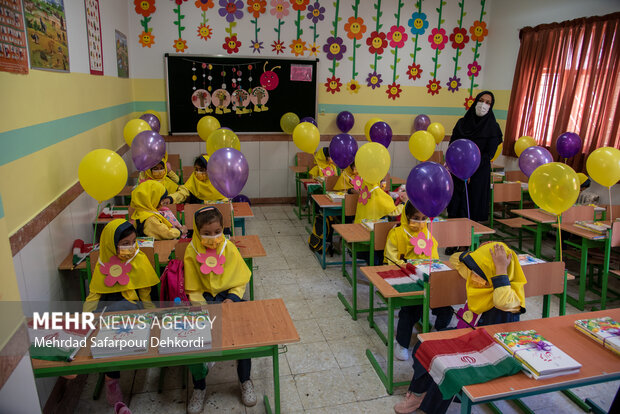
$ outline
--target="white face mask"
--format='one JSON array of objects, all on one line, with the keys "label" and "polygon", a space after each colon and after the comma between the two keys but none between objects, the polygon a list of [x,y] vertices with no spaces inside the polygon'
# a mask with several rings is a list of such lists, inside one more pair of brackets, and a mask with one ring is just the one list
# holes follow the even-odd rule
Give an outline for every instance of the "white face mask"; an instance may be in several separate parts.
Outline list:
[{"label": "white face mask", "polygon": [[476,104],[475,111],[476,115],[480,117],[484,116],[485,115],[489,112],[490,106],[489,104],[483,102],[479,102]]}]

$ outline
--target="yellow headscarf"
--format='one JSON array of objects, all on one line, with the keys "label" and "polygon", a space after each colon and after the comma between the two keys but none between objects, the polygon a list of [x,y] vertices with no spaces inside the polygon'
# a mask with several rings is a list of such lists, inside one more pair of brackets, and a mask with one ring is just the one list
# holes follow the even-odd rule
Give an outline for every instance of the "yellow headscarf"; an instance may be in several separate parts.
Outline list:
[{"label": "yellow headscarf", "polygon": [[90,292],[102,294],[120,292],[145,288],[157,285],[159,283],[159,279],[148,258],[144,253],[138,250],[134,258],[127,261],[131,266],[129,273],[129,284],[123,285],[116,283],[112,286],[107,286],[104,282],[107,276],[101,272],[101,265],[109,262],[112,257],[117,255],[117,249],[115,243],[115,233],[119,227],[128,221],[121,219],[115,219],[108,223],[103,230],[100,239],[100,253],[98,262],[94,270],[90,284]]},{"label": "yellow headscarf", "polygon": [[[398,252],[397,256],[399,259],[402,255],[406,259],[428,259],[429,257],[423,254],[416,254],[413,246],[409,240],[413,237],[417,237],[420,233],[424,234],[424,238],[428,239],[430,234],[426,224],[425,223],[420,231],[413,231],[409,225],[409,220],[406,215],[405,208],[401,215],[400,225],[391,229],[388,235],[388,239],[393,245],[397,246]],[[433,244],[432,249],[432,259],[439,259],[437,242],[435,238],[431,236]]]},{"label": "yellow headscarf", "polygon": [[154,180],[159,182],[164,185],[169,194],[176,192],[178,188],[178,184],[168,177],[168,173],[169,171],[167,165],[168,156],[167,151],[164,157],[161,162],[163,163],[165,175],[162,179],[156,179],[152,174],[151,168],[140,173],[140,180]]},{"label": "yellow headscarf", "polygon": [[[484,244],[473,252],[458,253],[454,254],[450,257],[450,263],[466,281],[467,299],[469,309],[476,313],[480,314],[489,310],[495,306],[493,300],[493,294],[494,290],[491,278],[496,276],[496,272],[494,263],[492,259],[491,253],[495,246],[501,244],[511,257],[511,261],[507,269],[508,276],[510,283],[510,287],[516,294],[519,299],[522,308],[525,308],[524,286],[527,282],[516,253],[510,249],[504,243],[494,242],[490,242]],[[475,266],[476,272],[469,268]],[[464,261],[470,263],[469,267]]]},{"label": "yellow headscarf", "polygon": [[[217,200],[227,200],[227,198],[217,191],[207,176],[207,178],[205,181],[201,181],[196,178],[193,172],[186,181],[184,185],[193,195],[199,199],[204,201]],[[208,155],[202,155],[202,157],[205,161],[205,164],[208,163],[209,157]]]},{"label": "yellow headscarf", "polygon": [[131,217],[132,219],[141,221],[142,222],[146,221],[149,217],[154,216],[169,228],[173,227],[171,223],[160,214],[157,209],[161,199],[166,192],[165,187],[157,181],[153,180],[148,180],[138,185],[132,192],[130,206],[135,209]]},{"label": "yellow headscarf", "polygon": [[339,191],[345,191],[349,189],[353,188],[353,184],[351,184],[351,180],[357,175],[351,166],[349,166],[342,171],[336,182],[334,186],[334,190]]},{"label": "yellow headscarf", "polygon": [[361,203],[362,196],[361,192],[358,201],[354,223],[361,223],[362,219],[375,220],[379,219],[393,212],[396,210],[396,206],[392,197],[380,188],[379,184],[374,184],[365,182],[363,186],[362,193],[366,188],[370,193],[370,197],[366,204]]},{"label": "yellow headscarf", "polygon": [[206,249],[201,243],[201,236],[195,220],[196,215],[205,210],[214,208],[216,207],[205,207],[197,211],[193,219],[193,235],[192,240],[186,250],[184,258],[185,290],[189,292],[194,291],[207,292],[214,296],[226,290],[234,290],[229,293],[236,293],[233,288],[239,288],[240,298],[245,290],[245,286],[250,280],[251,273],[234,243],[229,240],[225,240],[222,245],[218,246],[217,255],[225,257],[222,274],[217,274],[213,271],[204,275],[200,269],[202,265],[197,259],[197,255],[206,253]]},{"label": "yellow headscarf", "polygon": [[323,170],[329,167],[333,170],[334,174],[338,173],[336,165],[332,162],[328,162],[324,152],[323,148],[319,148],[319,150],[314,154],[314,158],[317,165],[311,169],[308,173],[313,177],[324,176]]}]

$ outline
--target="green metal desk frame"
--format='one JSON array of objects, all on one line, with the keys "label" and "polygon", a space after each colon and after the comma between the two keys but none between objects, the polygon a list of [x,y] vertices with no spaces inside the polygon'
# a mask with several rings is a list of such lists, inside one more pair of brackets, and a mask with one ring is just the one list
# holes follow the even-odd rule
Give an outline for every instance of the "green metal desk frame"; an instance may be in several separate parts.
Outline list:
[{"label": "green metal desk frame", "polygon": [[528,251],[533,254],[535,257],[544,259],[550,262],[552,259],[547,257],[543,257],[541,253],[542,243],[542,235],[552,229],[551,223],[541,223],[537,222],[536,227],[528,226],[523,226],[522,229],[534,233],[534,249]]},{"label": "green metal desk frame", "polygon": [[306,217],[311,213],[309,212],[304,213],[302,208],[301,197],[301,189],[302,185],[301,180],[308,177],[308,172],[303,173],[295,173],[296,195],[296,206],[294,209],[295,214],[297,215],[298,219],[302,220],[302,217]]},{"label": "green metal desk frame", "polygon": [[266,394],[264,397],[266,413],[281,413],[280,400],[279,361],[279,351],[278,344],[234,350],[215,351],[206,353],[155,357],[133,360],[110,361],[83,365],[68,365],[60,367],[35,369],[34,374],[36,378],[59,376],[74,374],[104,373],[110,371],[133,370],[194,364],[214,361],[223,361],[265,357],[271,357],[273,362],[274,400],[273,410]]},{"label": "green metal desk frame", "polygon": [[[322,267],[325,270],[327,266],[334,265],[342,265],[342,260],[327,262],[326,255],[326,250],[327,246],[326,237],[322,237],[322,253],[314,252],[314,253]],[[326,223],[327,217],[337,216],[341,214],[342,206],[328,207],[322,207],[318,207],[323,210],[322,219],[322,227],[323,235],[325,235],[327,230]],[[315,215],[314,208],[313,206],[313,220]]]}]

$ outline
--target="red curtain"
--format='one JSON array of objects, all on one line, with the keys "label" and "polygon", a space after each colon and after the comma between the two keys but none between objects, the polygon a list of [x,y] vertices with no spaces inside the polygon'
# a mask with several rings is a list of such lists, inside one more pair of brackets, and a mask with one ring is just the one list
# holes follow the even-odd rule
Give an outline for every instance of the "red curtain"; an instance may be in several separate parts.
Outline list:
[{"label": "red curtain", "polygon": [[620,12],[598,17],[582,18],[569,21],[523,28],[520,32],[521,44],[517,61],[509,106],[505,133],[504,154],[514,156],[514,141],[524,135],[532,136],[540,146],[547,147],[558,161],[555,143],[560,134],[568,131],[577,133],[583,141],[582,151],[567,162],[577,171],[583,171],[588,154],[597,148],[605,146],[620,148]]}]

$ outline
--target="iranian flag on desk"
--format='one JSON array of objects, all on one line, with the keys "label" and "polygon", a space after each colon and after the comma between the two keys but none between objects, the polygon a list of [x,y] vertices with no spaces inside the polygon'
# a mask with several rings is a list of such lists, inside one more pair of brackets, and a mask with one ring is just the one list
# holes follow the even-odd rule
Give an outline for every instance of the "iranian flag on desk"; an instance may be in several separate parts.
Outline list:
[{"label": "iranian flag on desk", "polygon": [[440,390],[444,399],[450,399],[460,391],[463,386],[485,382],[496,378],[515,374],[521,370],[521,365],[490,336],[486,330],[480,328],[465,335],[451,339],[423,341],[416,353],[416,358],[430,374]]}]

